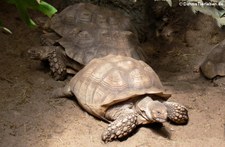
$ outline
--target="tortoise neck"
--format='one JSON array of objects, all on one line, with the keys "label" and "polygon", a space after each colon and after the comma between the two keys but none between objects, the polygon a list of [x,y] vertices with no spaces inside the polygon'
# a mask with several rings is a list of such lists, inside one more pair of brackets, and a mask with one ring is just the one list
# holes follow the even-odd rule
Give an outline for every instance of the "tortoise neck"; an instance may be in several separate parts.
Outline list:
[{"label": "tortoise neck", "polygon": [[149,108],[147,108],[149,103],[153,101],[151,97],[147,96],[144,96],[144,97],[136,102],[135,109],[138,115],[138,124],[147,124],[153,122],[151,121],[150,121],[146,114],[146,113],[150,112],[146,110]]},{"label": "tortoise neck", "polygon": [[128,103],[122,103],[111,107],[106,111],[105,118],[106,116],[107,120],[112,121],[116,120],[118,117],[132,113],[136,113],[134,109],[134,103],[130,102],[126,102]]}]

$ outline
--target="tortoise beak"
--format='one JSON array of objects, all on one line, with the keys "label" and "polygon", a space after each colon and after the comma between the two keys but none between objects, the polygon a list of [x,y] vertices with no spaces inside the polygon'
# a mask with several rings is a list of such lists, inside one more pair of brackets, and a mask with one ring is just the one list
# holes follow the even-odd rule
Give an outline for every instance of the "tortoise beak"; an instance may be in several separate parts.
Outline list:
[{"label": "tortoise beak", "polygon": [[167,121],[164,119],[158,118],[155,119],[157,123],[158,122],[163,123]]},{"label": "tortoise beak", "polygon": [[164,123],[166,121],[167,117],[167,112],[162,110],[153,110],[152,112],[152,116],[155,121],[157,122]]}]

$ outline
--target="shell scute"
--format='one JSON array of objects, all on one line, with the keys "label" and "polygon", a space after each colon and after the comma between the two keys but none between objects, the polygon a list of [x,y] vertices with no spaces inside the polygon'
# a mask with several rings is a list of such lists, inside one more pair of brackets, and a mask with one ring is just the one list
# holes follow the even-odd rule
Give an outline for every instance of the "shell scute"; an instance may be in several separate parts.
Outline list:
[{"label": "shell scute", "polygon": [[121,91],[127,88],[128,88],[128,82],[124,78],[121,72],[122,71],[116,70],[112,70],[106,77],[102,79],[102,85],[106,87],[110,87],[110,89],[117,90]]}]

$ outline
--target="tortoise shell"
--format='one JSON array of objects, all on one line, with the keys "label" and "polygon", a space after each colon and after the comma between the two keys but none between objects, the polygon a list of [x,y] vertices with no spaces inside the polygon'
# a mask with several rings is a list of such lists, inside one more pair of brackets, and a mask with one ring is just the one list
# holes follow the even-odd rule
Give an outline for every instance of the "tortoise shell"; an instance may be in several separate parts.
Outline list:
[{"label": "tortoise shell", "polygon": [[104,7],[100,7],[92,4],[84,3],[80,3],[68,7],[58,14],[53,17],[50,24],[50,28],[62,37],[62,38],[58,40],[59,44],[64,47],[67,56],[81,64],[86,65],[90,61],[95,58],[102,57],[111,54],[117,55],[130,56],[137,59],[145,60],[142,49],[140,48],[138,38],[135,32],[135,30],[131,25],[130,18],[124,15],[120,12],[114,11]]},{"label": "tortoise shell", "polygon": [[122,12],[110,10],[111,9],[101,6],[102,7],[99,6],[87,3],[78,3],[80,4],[75,4],[67,7],[62,11],[58,14],[55,15],[50,21],[50,28],[54,30],[57,33],[62,36],[64,36],[68,35],[71,31],[72,30],[77,27],[81,29],[81,30],[85,30],[86,28],[99,29],[119,30],[126,31],[130,31],[135,32],[135,29],[131,23],[130,17],[122,13]]},{"label": "tortoise shell", "polygon": [[223,41],[214,47],[208,55],[204,61],[201,65],[200,68],[205,77],[211,79],[217,76],[225,76],[225,40],[223,40]]},{"label": "tortoise shell", "polygon": [[[85,65],[95,58],[103,57],[110,54],[117,55],[129,56],[134,58],[136,59],[140,59],[145,61],[146,59],[144,56],[143,51],[140,47],[137,39],[134,35],[134,34],[130,32],[126,32],[103,30],[93,30],[85,31],[87,30],[83,31],[82,31],[77,34],[73,33],[71,36],[60,38],[59,42],[65,49],[66,54],[72,59],[83,65]],[[73,36],[74,34],[74,37],[70,37]]]},{"label": "tortoise shell", "polygon": [[163,91],[163,87],[161,83],[159,78],[152,68],[142,61],[134,59],[130,57],[118,56],[113,55],[109,55],[102,58],[94,59],[79,72],[70,82],[70,86],[78,101],[83,108],[93,115],[104,119],[104,115],[106,111],[109,107],[121,102],[134,99],[141,95],[150,94],[156,95],[165,99],[166,101],[170,96],[170,94],[165,94]]}]

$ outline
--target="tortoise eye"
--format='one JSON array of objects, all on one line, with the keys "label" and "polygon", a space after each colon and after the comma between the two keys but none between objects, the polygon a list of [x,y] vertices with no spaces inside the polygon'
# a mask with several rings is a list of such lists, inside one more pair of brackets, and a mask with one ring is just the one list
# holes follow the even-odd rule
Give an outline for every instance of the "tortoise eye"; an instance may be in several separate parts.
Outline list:
[{"label": "tortoise eye", "polygon": [[161,115],[162,114],[161,111],[157,110],[156,111],[155,113],[158,115]]}]

